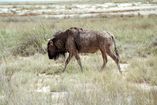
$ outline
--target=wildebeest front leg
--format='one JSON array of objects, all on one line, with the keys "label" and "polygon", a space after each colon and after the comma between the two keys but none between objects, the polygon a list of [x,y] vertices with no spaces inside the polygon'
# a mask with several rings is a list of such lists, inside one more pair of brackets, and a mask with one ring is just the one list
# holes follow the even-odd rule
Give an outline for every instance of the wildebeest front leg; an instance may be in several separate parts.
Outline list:
[{"label": "wildebeest front leg", "polygon": [[65,71],[68,64],[73,56],[73,54],[69,53],[69,55],[65,62],[65,67],[64,65],[63,73]]},{"label": "wildebeest front leg", "polygon": [[80,56],[79,57],[78,53],[76,53],[75,57],[80,67],[82,72],[83,72],[83,68],[81,63]]}]

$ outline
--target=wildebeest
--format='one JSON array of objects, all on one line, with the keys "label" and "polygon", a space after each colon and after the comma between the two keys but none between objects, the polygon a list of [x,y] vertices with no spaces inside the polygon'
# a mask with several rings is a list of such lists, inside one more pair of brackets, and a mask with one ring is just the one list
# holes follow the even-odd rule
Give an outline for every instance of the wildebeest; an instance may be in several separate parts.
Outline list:
[{"label": "wildebeest", "polygon": [[[66,59],[65,64],[63,71],[65,71],[66,68],[70,60],[74,55],[76,59],[82,71],[83,71],[81,62],[80,58],[79,53],[94,53],[99,50],[101,51],[103,60],[103,64],[101,68],[102,69],[104,68],[107,62],[107,54],[114,60],[118,67],[120,73],[122,73],[120,68],[119,61],[119,56],[116,45],[114,36],[110,33],[106,31],[104,32],[93,31],[89,30],[85,30],[81,28],[76,27],[72,27],[62,32],[61,31],[56,33],[55,32],[54,38],[50,39],[48,42],[47,48],[48,54],[49,59],[57,59],[60,55],[64,55],[65,57],[65,53],[68,52],[69,54],[68,58]],[[114,46],[114,50],[113,52],[113,48]]]}]

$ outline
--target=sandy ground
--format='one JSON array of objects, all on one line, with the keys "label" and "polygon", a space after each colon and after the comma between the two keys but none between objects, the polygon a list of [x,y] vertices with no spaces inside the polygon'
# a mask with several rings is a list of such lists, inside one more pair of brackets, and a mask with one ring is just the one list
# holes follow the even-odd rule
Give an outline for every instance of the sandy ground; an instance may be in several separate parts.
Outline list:
[{"label": "sandy ground", "polygon": [[144,4],[140,2],[136,2],[138,3],[113,3],[95,4],[76,4],[78,3],[72,4],[59,4],[39,4],[41,5],[33,4],[27,4],[29,5],[20,4],[0,5],[0,16],[4,16],[2,17],[9,16],[35,16],[47,18],[80,18],[95,17],[114,16],[140,16],[157,15],[157,4]]}]

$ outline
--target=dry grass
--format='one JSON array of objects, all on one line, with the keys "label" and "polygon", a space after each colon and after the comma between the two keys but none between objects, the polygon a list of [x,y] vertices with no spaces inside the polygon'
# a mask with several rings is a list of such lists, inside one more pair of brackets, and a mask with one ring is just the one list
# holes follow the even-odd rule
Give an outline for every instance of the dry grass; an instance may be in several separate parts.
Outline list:
[{"label": "dry grass", "polygon": [[[88,55],[89,59],[83,60],[84,67],[88,67],[92,66],[94,68],[90,68],[85,69],[83,73],[81,73],[79,68],[75,66],[78,64],[73,59],[67,70],[67,72],[63,73],[61,72],[56,74],[55,70],[59,71],[64,67],[61,66],[62,62],[56,62],[48,60],[46,55],[37,54],[37,55],[31,57],[25,58],[15,58],[14,61],[10,60],[7,65],[3,65],[3,68],[1,68],[1,72],[4,71],[0,76],[8,79],[2,79],[1,85],[1,91],[2,89],[1,95],[6,97],[1,101],[5,101],[3,105],[15,105],[13,104],[20,105],[20,104],[27,105],[25,104],[38,105],[53,104],[57,103],[60,105],[60,103],[64,103],[64,105],[102,105],[107,104],[112,105],[117,104],[128,105],[132,104],[137,105],[155,105],[155,99],[157,98],[156,93],[156,89],[149,91],[145,91],[133,85],[130,85],[130,78],[134,84],[138,82],[136,81],[141,79],[138,77],[145,77],[146,75],[141,72],[142,70],[136,62],[136,68],[140,69],[130,70],[131,67],[135,68],[134,66],[132,67],[133,63],[129,69],[128,74],[124,73],[122,77],[114,64],[110,59],[104,72],[99,72],[95,67],[100,67],[99,63],[94,61],[96,60],[94,59],[101,60],[100,58],[94,58],[97,56]],[[86,62],[90,59],[90,62],[95,62],[95,65]],[[153,77],[151,73],[146,76]],[[126,77],[128,78],[124,80],[123,76]],[[154,78],[151,78],[151,80],[157,80]],[[145,60],[144,63],[148,63]],[[15,71],[12,73],[13,69]],[[155,73],[154,76],[155,77]]]},{"label": "dry grass", "polygon": [[[156,71],[157,68],[156,63],[157,50],[155,46],[152,46],[152,42],[157,34],[157,17],[152,17],[144,18],[140,17],[122,18],[101,18],[79,19],[48,20],[32,19],[20,20],[16,18],[12,20],[10,19],[1,19],[0,22],[0,60],[0,105],[49,105],[53,104],[62,105],[105,105],[103,104],[112,105],[118,104],[121,105],[156,105],[157,92],[156,88],[149,91],[140,89],[131,84],[137,83],[140,84],[145,83],[153,86],[157,84]],[[72,59],[65,73],[62,73],[64,59],[60,59],[56,61],[49,60],[46,54],[41,53],[39,49],[45,50],[48,38],[51,38],[53,33],[59,30],[64,30],[73,26],[83,27],[83,28],[101,31],[108,30],[115,34],[116,39],[121,58],[121,63],[125,63],[129,65],[121,77],[114,62],[110,58],[107,66],[103,72],[98,72],[102,63],[102,60],[100,52],[93,54],[83,55],[81,56],[84,69],[84,73],[80,73],[80,69],[75,59]]]}]

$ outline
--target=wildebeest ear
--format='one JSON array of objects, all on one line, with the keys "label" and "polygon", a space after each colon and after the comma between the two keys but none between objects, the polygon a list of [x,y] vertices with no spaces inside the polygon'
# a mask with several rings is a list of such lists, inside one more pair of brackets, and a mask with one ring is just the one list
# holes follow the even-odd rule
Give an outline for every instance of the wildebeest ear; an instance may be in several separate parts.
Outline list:
[{"label": "wildebeest ear", "polygon": [[63,49],[64,47],[64,42],[62,40],[58,40],[55,42],[55,46],[59,49]]}]

